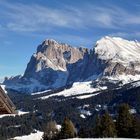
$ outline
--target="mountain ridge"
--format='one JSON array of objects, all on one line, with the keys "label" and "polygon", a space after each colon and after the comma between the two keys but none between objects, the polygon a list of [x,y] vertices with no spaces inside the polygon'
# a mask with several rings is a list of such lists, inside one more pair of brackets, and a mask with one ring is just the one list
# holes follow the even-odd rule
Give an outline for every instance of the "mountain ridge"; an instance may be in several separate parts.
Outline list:
[{"label": "mountain ridge", "polygon": [[37,48],[37,52],[33,54],[28,64],[24,74],[22,77],[14,77],[10,79],[5,79],[4,83],[8,88],[12,88],[18,91],[23,91],[28,93],[40,91],[50,89],[55,89],[63,87],[72,84],[76,82],[93,81],[97,81],[104,82],[103,78],[107,78],[110,81],[112,77],[114,82],[115,77],[119,81],[128,79],[128,81],[124,81],[127,83],[130,80],[140,80],[140,62],[138,54],[140,53],[140,43],[137,41],[129,41],[121,38],[115,37],[110,37],[106,36],[97,41],[93,49],[81,48],[76,48],[64,43],[59,43],[52,39],[47,39],[40,44]]}]

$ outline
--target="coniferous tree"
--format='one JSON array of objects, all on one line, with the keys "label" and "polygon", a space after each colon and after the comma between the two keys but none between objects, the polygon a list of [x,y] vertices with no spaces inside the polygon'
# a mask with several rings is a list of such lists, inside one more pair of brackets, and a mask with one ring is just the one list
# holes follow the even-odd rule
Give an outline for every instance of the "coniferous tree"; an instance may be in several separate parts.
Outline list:
[{"label": "coniferous tree", "polygon": [[133,127],[132,131],[133,129],[132,134],[133,138],[140,138],[140,120],[136,117],[134,117],[133,123]]},{"label": "coniferous tree", "polygon": [[76,137],[76,130],[74,126],[74,125],[70,119],[66,118],[65,118],[63,123],[62,126],[60,134],[59,138],[60,136],[60,139],[62,139],[72,138]]},{"label": "coniferous tree", "polygon": [[55,121],[51,121],[49,122],[48,123],[46,129],[43,136],[43,140],[55,140],[56,139],[57,140],[57,136],[59,131],[58,131],[56,122]]},{"label": "coniferous tree", "polygon": [[116,137],[117,135],[115,125],[113,121],[111,116],[106,112],[101,118],[101,137]]},{"label": "coniferous tree", "polygon": [[129,109],[129,105],[127,104],[124,104],[120,105],[118,112],[118,115],[116,124],[118,137],[130,138],[134,136],[132,136],[133,126],[133,116],[134,115],[130,114]]},{"label": "coniferous tree", "polygon": [[96,119],[96,123],[95,121],[96,125],[94,131],[95,131],[94,134],[95,132],[95,137],[99,138],[100,136],[101,138],[101,120],[99,115],[97,115]]}]

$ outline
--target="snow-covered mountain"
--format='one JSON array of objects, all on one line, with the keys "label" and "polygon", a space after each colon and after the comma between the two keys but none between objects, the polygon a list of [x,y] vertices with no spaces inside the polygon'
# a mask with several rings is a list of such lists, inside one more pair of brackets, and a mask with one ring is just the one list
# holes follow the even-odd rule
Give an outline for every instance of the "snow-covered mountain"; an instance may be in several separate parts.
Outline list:
[{"label": "snow-covered mountain", "polygon": [[[97,41],[95,49],[95,53],[97,54],[99,59],[104,60],[114,68],[115,68],[114,71],[109,71],[109,69],[110,67],[103,72],[111,72],[110,75],[115,74],[115,72],[122,74],[123,73],[132,75],[139,74],[140,68],[140,56],[139,58],[140,50],[140,43],[136,41],[131,41],[125,40],[121,38],[112,37],[114,38],[109,37],[105,37],[98,41]],[[113,66],[114,64],[115,66],[115,67]],[[119,68],[119,70],[116,69]]]},{"label": "snow-covered mountain", "polygon": [[40,91],[45,90],[55,89],[67,86],[67,85],[71,85],[76,82],[82,82],[93,81],[92,83],[96,86],[100,84],[106,86],[108,83],[108,81],[112,83],[116,82],[120,84],[128,83],[132,81],[140,80],[140,43],[137,41],[129,41],[121,38],[115,37],[110,37],[106,36],[97,41],[93,49],[81,48],[73,47],[69,45],[56,42],[55,40],[49,39],[45,40],[42,44],[39,45],[35,54],[33,54],[28,64],[23,76],[18,76],[10,78],[5,79],[4,83],[8,89],[9,88],[22,92],[28,93]]}]

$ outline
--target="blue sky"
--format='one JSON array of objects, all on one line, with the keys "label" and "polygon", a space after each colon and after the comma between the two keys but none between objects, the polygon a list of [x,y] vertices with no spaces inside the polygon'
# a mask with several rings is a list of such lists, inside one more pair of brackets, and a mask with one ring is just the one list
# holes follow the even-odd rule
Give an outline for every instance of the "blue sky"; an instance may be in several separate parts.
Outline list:
[{"label": "blue sky", "polygon": [[35,52],[37,47],[44,39],[48,38],[52,38],[60,42],[64,42],[76,46],[82,46],[91,48],[97,40],[106,35],[113,36],[119,36],[130,40],[136,39],[140,41],[140,0],[0,0],[0,59],[0,78],[19,74],[23,74],[27,64],[30,59],[31,55]]}]

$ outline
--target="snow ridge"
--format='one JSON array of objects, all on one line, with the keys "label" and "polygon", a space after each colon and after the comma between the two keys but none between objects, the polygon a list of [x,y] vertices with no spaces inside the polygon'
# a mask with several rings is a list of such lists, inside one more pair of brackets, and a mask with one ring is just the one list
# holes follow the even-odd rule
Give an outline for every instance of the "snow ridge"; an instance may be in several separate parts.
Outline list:
[{"label": "snow ridge", "polygon": [[117,37],[111,37],[105,36],[107,37],[104,37],[98,41],[97,41],[95,49],[95,53],[99,55],[97,56],[101,59],[106,60],[113,60],[111,61],[116,62],[126,64],[129,66],[130,62],[140,62],[139,53],[140,55],[140,43],[136,41],[130,41]]}]

